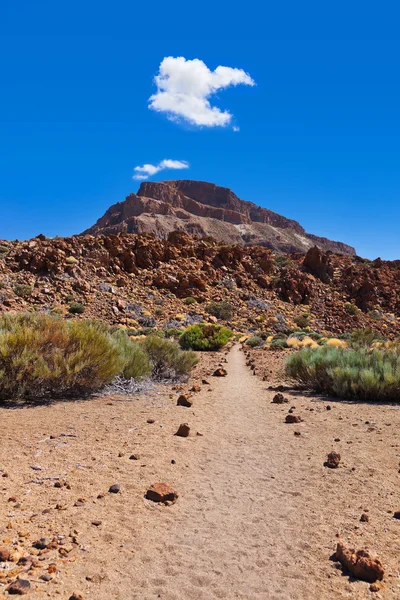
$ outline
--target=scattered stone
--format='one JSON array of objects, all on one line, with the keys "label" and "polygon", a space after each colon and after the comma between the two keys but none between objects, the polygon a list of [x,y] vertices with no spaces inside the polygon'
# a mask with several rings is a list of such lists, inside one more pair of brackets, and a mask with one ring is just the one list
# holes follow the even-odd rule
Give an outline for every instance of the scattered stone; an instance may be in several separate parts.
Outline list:
[{"label": "scattered stone", "polygon": [[146,492],[145,498],[154,502],[167,504],[174,503],[179,496],[170,484],[158,482],[152,485]]},{"label": "scattered stone", "polygon": [[148,424],[153,424],[155,423],[155,419],[153,418],[148,418],[147,421]]},{"label": "scattered stone", "polygon": [[192,392],[197,393],[201,391],[201,387],[200,386],[196,384],[195,386],[194,384],[190,390]]},{"label": "scattered stone", "polygon": [[175,459],[171,459],[171,464],[173,465],[177,464],[176,463]]},{"label": "scattered stone", "polygon": [[92,520],[92,525],[97,527],[101,525],[102,523],[102,521],[100,520],[94,520],[93,522]]},{"label": "scattered stone", "polygon": [[278,404],[282,404],[290,402],[285,398],[282,393],[277,393],[274,397],[272,401],[272,403]]},{"label": "scattered stone", "polygon": [[0,548],[0,562],[4,562],[9,560],[10,558],[10,552],[8,549],[4,548]]},{"label": "scattered stone", "polygon": [[324,466],[332,469],[340,467],[339,466],[341,458],[340,454],[333,451],[328,454],[327,459],[324,464]]},{"label": "scattered stone", "polygon": [[116,494],[120,492],[120,485],[118,484],[114,484],[110,486],[109,491],[111,493]]},{"label": "scattered stone", "polygon": [[29,581],[21,579],[18,579],[12,583],[8,586],[7,590],[10,595],[23,595],[27,594],[30,589],[31,585]]},{"label": "scattered stone", "polygon": [[133,454],[128,458],[131,460],[139,460],[139,458],[140,458],[138,454]]},{"label": "scattered stone", "polygon": [[295,431],[294,434],[296,436],[301,436],[301,432],[297,431]]},{"label": "scattered stone", "polygon": [[208,381],[206,379],[202,379],[202,384],[205,385],[210,385]]},{"label": "scattered stone", "polygon": [[37,549],[41,550],[46,549],[51,542],[51,540],[47,538],[41,538],[41,539],[33,543],[32,546]]},{"label": "scattered stone", "polygon": [[369,522],[369,516],[365,513],[363,513],[360,518],[360,522]]},{"label": "scattered stone", "polygon": [[227,370],[222,367],[220,367],[216,369],[213,374],[214,377],[223,377],[227,376]]},{"label": "scattered stone", "polygon": [[337,543],[336,555],[336,559],[354,576],[370,583],[374,583],[378,580],[382,580],[384,575],[384,569],[382,564],[375,554],[367,550],[360,550],[356,551],[347,547],[341,542]]},{"label": "scattered stone", "polygon": [[188,407],[188,408],[192,406],[193,405],[193,401],[189,398],[189,396],[183,394],[179,396],[177,403],[178,406]]},{"label": "scattered stone", "polygon": [[394,518],[396,519],[400,519],[400,511],[395,511],[394,514]]},{"label": "scattered stone", "polygon": [[369,588],[370,591],[372,592],[376,592],[380,591],[381,587],[378,583],[372,583]]},{"label": "scattered stone", "polygon": [[288,414],[285,419],[285,423],[291,424],[295,423],[299,423],[302,422],[302,418],[298,416],[292,414]]},{"label": "scattered stone", "polygon": [[40,579],[46,582],[48,582],[52,580],[54,578],[49,574],[44,574],[40,576]]},{"label": "scattered stone", "polygon": [[69,600],[84,600],[84,598],[82,594],[74,592],[69,598]]},{"label": "scattered stone", "polygon": [[188,437],[190,432],[190,428],[188,424],[186,423],[182,423],[175,434],[175,436],[182,437]]}]

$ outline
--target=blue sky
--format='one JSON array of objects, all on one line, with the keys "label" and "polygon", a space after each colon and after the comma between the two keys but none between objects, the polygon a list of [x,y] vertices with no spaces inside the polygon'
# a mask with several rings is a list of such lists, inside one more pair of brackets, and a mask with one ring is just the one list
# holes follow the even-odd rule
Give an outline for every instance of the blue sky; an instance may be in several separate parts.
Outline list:
[{"label": "blue sky", "polygon": [[[163,160],[188,161],[190,168],[179,170],[167,169],[154,174],[151,179],[189,178],[209,181],[232,188],[237,195],[299,221],[309,232],[353,244],[361,256],[399,259],[400,177],[400,43],[395,3],[321,2],[247,2],[236,6],[230,2],[137,3],[125,0],[104,1],[4,0],[0,17],[0,239],[26,239],[41,232],[49,236],[76,234],[95,222],[109,206],[137,189],[140,182],[132,180],[135,166],[156,165]],[[158,91],[153,81],[165,56],[202,60],[211,72],[220,65],[245,71],[257,85],[242,84],[218,90],[208,98],[212,105],[233,115],[225,126],[169,121],[167,113],[148,109],[149,98]]]}]

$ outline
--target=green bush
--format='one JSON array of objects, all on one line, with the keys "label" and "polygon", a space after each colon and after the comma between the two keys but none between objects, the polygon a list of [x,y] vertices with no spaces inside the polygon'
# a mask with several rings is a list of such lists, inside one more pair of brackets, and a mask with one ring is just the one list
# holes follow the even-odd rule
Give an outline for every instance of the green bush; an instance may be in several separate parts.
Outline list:
[{"label": "green bush", "polygon": [[141,379],[150,375],[152,371],[152,366],[148,353],[138,344],[130,341],[126,351],[126,363],[121,375],[126,379]]},{"label": "green bush", "polygon": [[169,329],[165,329],[164,332],[165,338],[172,338],[179,339],[180,335],[182,334],[182,330],[175,328],[167,328]]},{"label": "green bush", "polygon": [[30,297],[33,291],[33,287],[27,284],[16,284],[13,289],[15,294],[19,297],[24,298]]},{"label": "green bush", "polygon": [[85,310],[85,308],[82,303],[75,302],[71,304],[68,310],[71,314],[82,314]]},{"label": "green bush", "polygon": [[200,351],[209,351],[218,350],[224,346],[229,341],[233,334],[231,330],[220,325],[206,324],[196,324],[186,329],[181,335],[179,339],[179,342],[182,348]]},{"label": "green bush", "polygon": [[358,329],[354,330],[348,338],[348,342],[351,347],[356,348],[370,348],[374,342],[380,341],[384,341],[383,337],[377,332],[369,328],[365,329]]},{"label": "green bush", "polygon": [[286,364],[286,372],[288,376],[317,391],[348,399],[375,400],[400,400],[400,353],[398,349],[377,349],[372,351],[365,348],[339,348],[326,346],[318,349],[305,349],[289,357]]},{"label": "green bush", "polygon": [[197,300],[193,297],[186,297],[184,300],[184,304],[189,305],[191,305],[197,303]]},{"label": "green bush", "polygon": [[310,322],[310,315],[306,313],[303,314],[295,318],[294,321],[298,327],[302,328],[303,329],[309,326]]},{"label": "green bush", "polygon": [[247,345],[253,348],[257,347],[261,347],[264,343],[264,340],[259,336],[252,336],[246,340],[246,345]]},{"label": "green bush", "polygon": [[106,326],[95,322],[85,321],[64,321],[54,316],[36,313],[21,313],[16,315],[6,314],[0,318],[0,399],[28,398],[33,399],[44,397],[54,398],[87,393],[99,389],[111,381],[125,366],[126,357],[120,346],[119,338],[109,333]]},{"label": "green bush", "polygon": [[194,352],[188,352],[182,351],[177,343],[159,337],[154,335],[150,335],[144,340],[141,346],[148,356],[152,367],[152,375],[157,378],[168,378],[178,375],[185,375],[197,364],[198,359]]},{"label": "green bush", "polygon": [[270,342],[270,347],[275,348],[286,348],[288,347],[287,342],[287,338],[276,338],[278,339],[273,339],[271,343]]},{"label": "green bush", "polygon": [[10,250],[9,247],[8,247],[4,245],[0,245],[0,255],[4,255],[8,254]]},{"label": "green bush", "polygon": [[208,307],[208,312],[210,314],[218,319],[225,320],[231,320],[233,316],[233,309],[230,303],[226,301],[216,302],[211,303]]}]

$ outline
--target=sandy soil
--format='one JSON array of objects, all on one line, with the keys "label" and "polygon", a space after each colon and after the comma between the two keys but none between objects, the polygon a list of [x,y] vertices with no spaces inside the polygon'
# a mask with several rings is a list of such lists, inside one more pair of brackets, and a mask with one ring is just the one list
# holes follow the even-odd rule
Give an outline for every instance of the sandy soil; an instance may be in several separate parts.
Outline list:
[{"label": "sandy soil", "polygon": [[[400,415],[398,406],[342,403],[287,391],[288,405],[270,404],[275,392],[266,388],[283,383],[279,374],[283,356],[263,351],[252,352],[258,374],[268,374],[269,381],[253,375],[237,345],[228,355],[227,378],[210,377],[223,355],[208,355],[196,369],[191,385],[205,378],[210,382],[193,395],[193,408],[176,407],[179,389],[163,388],[139,398],[103,398],[31,408],[0,409],[1,458],[0,547],[14,551],[14,561],[20,556],[34,555],[33,567],[16,566],[16,562],[0,562],[0,597],[7,598],[6,582],[18,576],[31,581],[31,597],[68,599],[73,592],[98,600],[253,599],[289,599],[400,598],[400,521],[393,519],[393,512],[399,509]],[[349,579],[330,558],[339,536],[357,547],[374,547],[387,569],[380,592],[370,593],[368,583]],[[180,495],[173,506],[160,506],[143,499],[147,488],[155,481],[169,481]],[[334,471],[323,466],[327,453],[333,449],[342,454],[342,466]],[[283,423],[290,405],[305,421],[294,426]],[[52,549],[33,550],[32,543],[43,537],[56,540]],[[190,438],[178,438],[173,435],[183,421],[191,426]],[[114,482],[120,484],[120,492],[112,495],[107,491]],[[368,513],[369,522],[359,522],[362,512]],[[53,578],[47,583],[40,578],[46,574]]]}]

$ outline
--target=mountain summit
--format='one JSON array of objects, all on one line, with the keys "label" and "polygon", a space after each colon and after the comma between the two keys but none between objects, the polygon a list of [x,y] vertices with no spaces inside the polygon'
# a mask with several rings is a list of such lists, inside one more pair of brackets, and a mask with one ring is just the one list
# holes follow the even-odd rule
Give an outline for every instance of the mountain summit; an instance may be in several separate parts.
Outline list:
[{"label": "mountain summit", "polygon": [[350,255],[356,255],[355,249],[343,243],[333,241],[307,233],[299,223],[253,203],[239,198],[229,189],[205,182],[188,180],[143,182],[137,194],[131,193],[124,201],[113,205],[106,212],[94,225],[82,233],[96,235],[122,232],[131,233],[151,233],[163,239],[176,230],[201,237],[212,237],[227,244],[260,245],[281,252],[304,252],[316,245],[323,250]]}]

